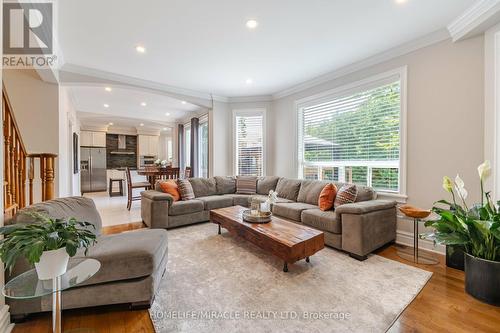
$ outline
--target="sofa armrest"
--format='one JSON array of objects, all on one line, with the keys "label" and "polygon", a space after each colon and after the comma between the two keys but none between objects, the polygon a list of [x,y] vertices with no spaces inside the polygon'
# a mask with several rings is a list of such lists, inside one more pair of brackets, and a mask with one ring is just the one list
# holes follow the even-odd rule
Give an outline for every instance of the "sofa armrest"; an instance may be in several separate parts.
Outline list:
[{"label": "sofa armrest", "polygon": [[162,192],[154,190],[149,190],[141,192],[141,196],[145,198],[149,199],[153,201],[169,201],[170,203],[174,200],[172,195]]},{"label": "sofa armrest", "polygon": [[348,204],[342,205],[336,208],[335,211],[338,214],[355,214],[357,215],[362,214],[366,214],[371,212],[393,208],[397,205],[397,201],[381,200],[368,200],[370,201],[365,201]]}]

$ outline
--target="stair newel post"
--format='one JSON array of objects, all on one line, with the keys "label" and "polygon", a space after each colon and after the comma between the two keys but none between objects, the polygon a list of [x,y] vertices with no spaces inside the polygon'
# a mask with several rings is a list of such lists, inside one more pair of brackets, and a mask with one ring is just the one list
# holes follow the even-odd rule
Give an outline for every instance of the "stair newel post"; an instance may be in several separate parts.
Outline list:
[{"label": "stair newel post", "polygon": [[34,202],[33,188],[34,172],[34,158],[35,157],[31,156],[29,158],[29,162],[28,181],[29,201],[29,203],[31,206]]},{"label": "stair newel post", "polygon": [[44,201],[53,199],[55,197],[54,174],[55,157],[58,155],[52,154],[42,154],[44,161],[45,180],[45,184]]}]

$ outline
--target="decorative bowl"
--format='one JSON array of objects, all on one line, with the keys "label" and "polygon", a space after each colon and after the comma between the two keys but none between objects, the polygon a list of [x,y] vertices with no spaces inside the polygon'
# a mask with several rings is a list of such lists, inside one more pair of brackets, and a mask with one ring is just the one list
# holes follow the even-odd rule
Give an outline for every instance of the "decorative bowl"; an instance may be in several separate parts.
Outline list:
[{"label": "decorative bowl", "polygon": [[242,217],[245,222],[254,223],[267,223],[271,221],[272,216],[271,212],[258,212],[258,215],[253,215],[251,214],[251,210],[246,210],[242,212]]},{"label": "decorative bowl", "polygon": [[425,210],[411,206],[412,205],[404,205],[399,208],[400,211],[407,216],[413,218],[424,218],[428,217],[431,213],[431,211],[429,210]]}]

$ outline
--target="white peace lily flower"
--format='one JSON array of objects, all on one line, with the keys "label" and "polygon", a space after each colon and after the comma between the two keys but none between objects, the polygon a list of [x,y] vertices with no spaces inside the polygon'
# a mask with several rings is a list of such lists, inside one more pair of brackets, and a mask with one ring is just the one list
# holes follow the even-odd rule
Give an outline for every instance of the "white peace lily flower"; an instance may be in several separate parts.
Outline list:
[{"label": "white peace lily flower", "polygon": [[467,198],[468,194],[467,190],[465,188],[465,184],[458,174],[457,175],[455,179],[455,189],[459,194],[464,201]]},{"label": "white peace lily flower", "polygon": [[487,160],[485,162],[478,166],[478,172],[479,176],[482,181],[486,179],[490,176],[491,172],[491,167],[490,162],[491,161]]}]

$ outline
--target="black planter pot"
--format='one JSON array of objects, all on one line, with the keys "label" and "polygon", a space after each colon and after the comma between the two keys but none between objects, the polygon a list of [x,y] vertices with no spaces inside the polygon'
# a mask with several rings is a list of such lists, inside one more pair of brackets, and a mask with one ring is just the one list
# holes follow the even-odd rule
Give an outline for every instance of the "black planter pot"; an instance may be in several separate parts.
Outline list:
[{"label": "black planter pot", "polygon": [[446,248],[446,265],[449,267],[460,270],[464,271],[465,262],[465,258],[464,253],[465,253],[464,248],[463,246],[455,245],[447,245]]},{"label": "black planter pot", "polygon": [[468,294],[482,301],[491,305],[500,306],[500,262],[496,262],[478,258],[466,253],[465,256],[465,289]]}]

